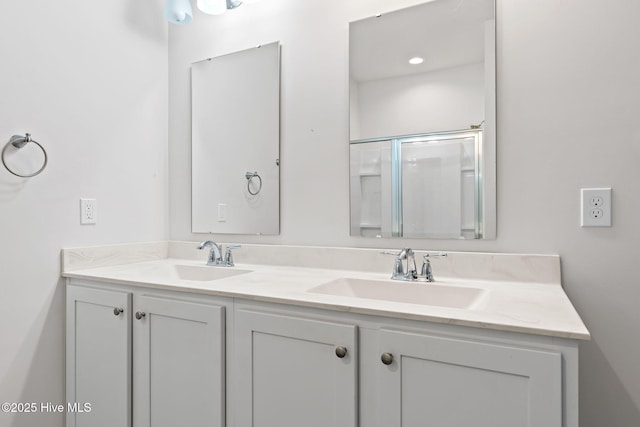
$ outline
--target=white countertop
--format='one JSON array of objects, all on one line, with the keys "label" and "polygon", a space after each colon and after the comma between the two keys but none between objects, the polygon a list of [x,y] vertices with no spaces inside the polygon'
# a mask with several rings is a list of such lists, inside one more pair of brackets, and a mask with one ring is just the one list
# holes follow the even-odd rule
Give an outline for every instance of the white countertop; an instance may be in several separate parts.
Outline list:
[{"label": "white countertop", "polygon": [[[317,268],[237,262],[231,269],[251,270],[247,273],[210,281],[181,280],[175,273],[175,265],[204,266],[204,261],[180,258],[167,258],[174,250],[162,251],[154,247],[150,261],[144,261],[145,257],[122,257],[110,255],[90,256],[87,248],[63,251],[63,277],[143,287],[289,304],[333,310],[498,330],[582,340],[590,340],[590,334],[559,283],[541,283],[509,279],[491,280],[484,278],[461,278],[435,274],[437,282],[423,286],[448,286],[469,287],[483,290],[482,296],[471,307],[463,309],[313,293],[310,289],[336,279],[349,278],[376,280],[389,280],[390,273],[360,271],[344,269]],[[90,262],[76,262],[82,257]],[[491,260],[499,255],[491,254]],[[391,287],[397,282],[389,281]],[[103,262],[107,257],[112,261]]]}]

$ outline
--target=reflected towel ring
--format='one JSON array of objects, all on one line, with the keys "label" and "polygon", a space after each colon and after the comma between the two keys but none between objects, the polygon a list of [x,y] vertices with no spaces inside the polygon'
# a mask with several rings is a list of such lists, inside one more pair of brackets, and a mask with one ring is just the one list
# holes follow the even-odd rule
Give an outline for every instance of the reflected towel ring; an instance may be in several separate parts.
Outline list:
[{"label": "reflected towel ring", "polygon": [[[30,134],[26,132],[25,136],[17,135],[13,135],[9,141],[4,147],[1,154],[1,159],[2,163],[7,170],[12,174],[18,177],[27,178],[35,176],[41,173],[45,168],[47,164],[48,160],[47,153],[43,146],[36,141],[32,139]],[[29,141],[35,144],[42,150],[44,157],[44,161],[42,167],[34,173],[25,175],[20,174],[10,169],[10,168],[5,161],[5,155],[7,150],[11,145],[17,149],[22,149]]]},{"label": "reflected towel ring", "polygon": [[[258,173],[256,172],[246,172],[245,176],[248,181],[247,184],[247,189],[250,195],[256,195],[261,191],[262,185],[262,180]],[[257,178],[259,181],[259,183],[257,191],[253,192],[251,190],[251,183],[253,179],[253,178]]]}]

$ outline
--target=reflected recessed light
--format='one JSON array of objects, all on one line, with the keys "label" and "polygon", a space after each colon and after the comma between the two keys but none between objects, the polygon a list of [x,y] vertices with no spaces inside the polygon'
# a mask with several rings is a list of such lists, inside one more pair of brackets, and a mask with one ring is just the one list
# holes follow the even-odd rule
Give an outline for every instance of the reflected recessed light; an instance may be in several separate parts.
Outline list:
[{"label": "reflected recessed light", "polygon": [[420,57],[414,57],[409,60],[409,63],[413,65],[417,65],[423,63],[424,61],[424,59]]}]

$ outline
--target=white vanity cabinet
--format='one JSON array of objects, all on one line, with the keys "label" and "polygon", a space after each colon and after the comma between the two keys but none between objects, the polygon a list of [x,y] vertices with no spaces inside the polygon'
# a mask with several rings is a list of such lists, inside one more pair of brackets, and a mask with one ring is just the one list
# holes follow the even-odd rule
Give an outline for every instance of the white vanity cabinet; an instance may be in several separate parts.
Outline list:
[{"label": "white vanity cabinet", "polygon": [[210,298],[195,301],[179,294],[174,295],[150,290],[117,287],[113,290],[97,285],[74,285],[73,281],[67,288],[67,398],[68,402],[90,403],[90,412],[67,414],[67,427],[98,426],[105,425],[143,427],[207,426],[220,427],[225,425],[225,305],[212,303]]},{"label": "white vanity cabinet", "polygon": [[[307,426],[420,427],[427,425],[442,427],[577,427],[577,343],[573,340],[374,316],[264,303],[235,302],[235,355],[236,363],[236,427]],[[340,346],[347,346],[349,358],[337,359],[335,349]]]},{"label": "white vanity cabinet", "polygon": [[225,308],[221,306],[176,300],[171,298],[140,295],[134,295],[133,346],[133,427],[157,427],[194,426],[221,427],[225,425],[225,347],[224,318]]},{"label": "white vanity cabinet", "polygon": [[358,360],[357,341],[357,327],[353,324],[301,317],[292,311],[266,312],[257,309],[239,306],[235,311],[235,345],[237,393],[236,398],[236,427],[357,427],[357,364]]},{"label": "white vanity cabinet", "polygon": [[404,427],[423,426],[426,420],[433,426],[516,427],[562,427],[562,355],[559,351],[535,350],[509,344],[491,344],[465,339],[436,336],[381,329],[379,333],[380,360],[377,367],[379,412],[379,427]]},{"label": "white vanity cabinet", "polygon": [[85,403],[90,404],[89,412],[79,412],[67,411],[67,427],[78,427],[98,425],[131,426],[131,322],[132,294],[127,292],[69,286],[67,290],[66,381],[67,402],[80,404],[83,409]]},{"label": "white vanity cabinet", "polygon": [[134,427],[301,427],[421,427],[426,425],[444,427],[578,427],[578,341],[573,339],[453,325],[387,316],[305,306],[304,300],[287,304],[182,292],[71,279],[67,289],[67,401],[91,404],[91,413],[67,413],[67,427],[114,425]]}]

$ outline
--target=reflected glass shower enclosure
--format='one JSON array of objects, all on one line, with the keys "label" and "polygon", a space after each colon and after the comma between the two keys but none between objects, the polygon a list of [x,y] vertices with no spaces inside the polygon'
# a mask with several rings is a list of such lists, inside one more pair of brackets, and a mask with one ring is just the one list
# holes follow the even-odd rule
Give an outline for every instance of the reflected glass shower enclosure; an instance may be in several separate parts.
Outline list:
[{"label": "reflected glass shower enclosure", "polygon": [[446,239],[478,239],[483,237],[482,222],[482,129],[430,133],[351,141],[350,148],[351,235],[370,237],[404,237]]}]

